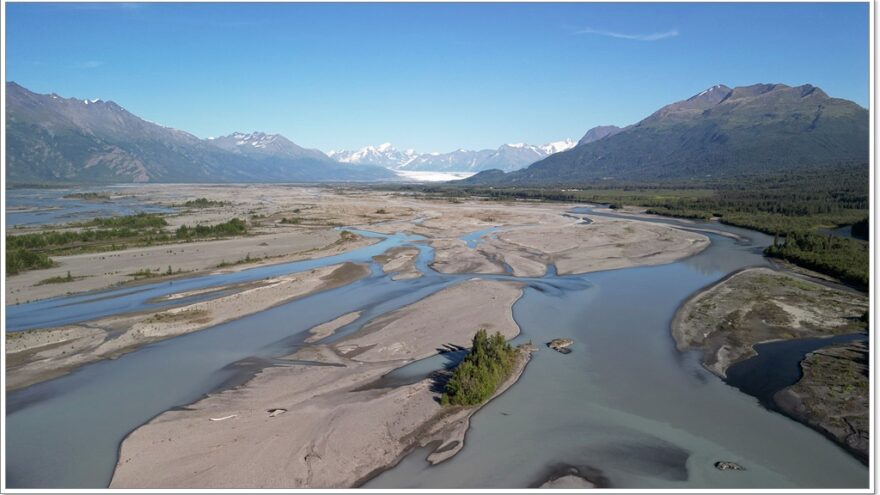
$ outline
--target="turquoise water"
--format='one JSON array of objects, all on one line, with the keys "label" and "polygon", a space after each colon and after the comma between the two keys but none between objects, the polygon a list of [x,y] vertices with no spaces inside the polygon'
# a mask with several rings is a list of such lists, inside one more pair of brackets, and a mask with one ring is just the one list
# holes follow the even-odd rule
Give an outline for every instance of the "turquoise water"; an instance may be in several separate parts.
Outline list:
[{"label": "turquoise water", "polygon": [[129,215],[139,213],[169,213],[175,210],[161,205],[146,203],[137,199],[123,197],[107,201],[88,201],[63,197],[71,193],[90,192],[112,192],[118,194],[125,194],[125,188],[114,187],[100,188],[41,188],[31,189],[25,188],[5,189],[5,195],[7,228],[18,226],[32,226],[44,224],[58,224],[118,215]]}]

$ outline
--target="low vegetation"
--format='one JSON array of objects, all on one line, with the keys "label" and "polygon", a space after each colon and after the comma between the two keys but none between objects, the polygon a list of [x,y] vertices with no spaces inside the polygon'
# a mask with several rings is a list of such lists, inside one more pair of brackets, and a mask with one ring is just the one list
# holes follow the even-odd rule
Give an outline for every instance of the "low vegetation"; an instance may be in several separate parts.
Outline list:
[{"label": "low vegetation", "polygon": [[158,269],[154,271],[148,268],[145,268],[128,274],[126,275],[133,278],[136,280],[140,279],[157,277],[160,275]]},{"label": "low vegetation", "polygon": [[215,238],[237,236],[247,233],[247,223],[239,218],[234,218],[226,222],[213,225],[205,225],[199,224],[193,227],[184,225],[179,227],[175,232],[175,238],[182,240],[190,240],[198,238],[207,238],[211,237]]},{"label": "low vegetation", "polygon": [[490,337],[484,328],[477,332],[473,338],[471,351],[455,369],[448,381],[441,399],[442,405],[453,405],[470,406],[479,404],[490,398],[497,389],[510,375],[516,365],[518,351],[509,344],[499,332]]},{"label": "low vegetation", "polygon": [[163,217],[153,214],[140,213],[135,215],[101,218],[73,225],[74,229],[52,230],[16,235],[7,235],[6,240],[6,266],[8,275],[14,275],[26,270],[50,268],[55,265],[50,256],[56,256],[121,250],[129,248],[171,243],[207,238],[221,238],[247,234],[247,225],[245,221],[235,218],[225,222],[213,225],[182,226],[171,232],[165,229],[169,225]]},{"label": "low vegetation", "polygon": [[225,206],[230,204],[229,202],[225,201],[210,200],[206,198],[202,197],[193,200],[189,200],[183,203],[183,207],[190,208],[201,208],[220,207]]},{"label": "low vegetation", "polygon": [[77,192],[75,193],[70,193],[63,196],[64,199],[78,199],[91,201],[104,200],[110,199],[111,197],[110,193],[104,192]]},{"label": "low vegetation", "polygon": [[53,268],[54,263],[47,255],[27,249],[14,247],[10,248],[7,240],[6,258],[5,262],[7,275],[15,275],[26,270]]},{"label": "low vegetation", "polygon": [[261,257],[253,257],[248,253],[245,257],[240,259],[236,261],[228,262],[226,260],[222,260],[215,268],[224,268],[243,264],[247,264],[257,262],[265,259]]},{"label": "low vegetation", "polygon": [[43,285],[52,284],[67,283],[72,282],[76,279],[72,276],[69,270],[65,276],[57,276],[48,278],[40,281],[35,285]]},{"label": "low vegetation", "polygon": [[140,213],[134,215],[122,216],[116,216],[104,218],[97,218],[81,226],[93,226],[103,228],[111,228],[122,229],[124,228],[136,230],[147,229],[156,229],[168,226],[167,222],[163,217],[156,214]]}]

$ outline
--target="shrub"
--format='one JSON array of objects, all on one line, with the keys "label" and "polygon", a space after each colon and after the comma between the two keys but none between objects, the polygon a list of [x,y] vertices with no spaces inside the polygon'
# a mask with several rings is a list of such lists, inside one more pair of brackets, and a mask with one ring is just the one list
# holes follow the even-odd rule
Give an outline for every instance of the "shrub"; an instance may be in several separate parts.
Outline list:
[{"label": "shrub", "polygon": [[46,254],[22,248],[6,249],[6,271],[7,275],[14,275],[26,270],[35,269],[43,269],[53,267],[54,263]]}]

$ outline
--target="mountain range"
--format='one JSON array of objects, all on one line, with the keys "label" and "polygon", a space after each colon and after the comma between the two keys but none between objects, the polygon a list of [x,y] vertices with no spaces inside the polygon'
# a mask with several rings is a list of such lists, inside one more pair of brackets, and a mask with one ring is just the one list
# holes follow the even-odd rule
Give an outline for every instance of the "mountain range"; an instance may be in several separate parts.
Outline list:
[{"label": "mountain range", "polygon": [[410,171],[475,172],[492,169],[511,171],[523,168],[552,154],[572,148],[576,143],[569,139],[538,146],[523,143],[505,144],[496,149],[472,150],[459,149],[448,153],[418,153],[411,149],[400,151],[388,142],[377,146],[369,146],[353,151],[331,151],[327,153],[331,158],[344,163],[377,165],[395,170]]},{"label": "mountain range", "polygon": [[355,166],[340,164],[320,151],[302,148],[281,135],[258,133],[238,134],[212,139],[201,139],[186,132],[162,126],[137,117],[112,101],[63,98],[55,94],[36,94],[13,82],[6,82],[6,179],[10,182],[273,182],[387,180],[397,178],[396,174],[382,167],[363,165]]},{"label": "mountain range", "polygon": [[867,165],[869,158],[869,111],[850,101],[831,97],[819,88],[808,84],[795,87],[779,84],[757,84],[733,88],[718,84],[687,99],[663,107],[639,122],[626,128],[588,134],[573,148],[550,156],[523,169],[506,174],[499,170],[487,171],[466,179],[465,183],[496,184],[586,183],[602,180],[635,180],[728,177],[747,174],[796,170],[801,168],[844,164]]},{"label": "mountain range", "polygon": [[256,182],[377,181],[399,180],[398,174],[422,172],[479,172],[465,182],[477,184],[542,184],[585,183],[612,179],[624,181],[695,178],[715,178],[843,164],[867,164],[869,157],[869,111],[850,101],[831,97],[813,85],[759,84],[733,88],[718,84],[687,99],[664,106],[637,123],[626,127],[602,126],[591,129],[576,143],[568,139],[539,146],[520,143],[474,151],[461,149],[447,153],[418,153],[412,150],[398,150],[389,143],[353,151],[322,151],[304,148],[278,134],[242,133],[207,139],[141,119],[112,101],[86,100],[34,93],[13,82],[6,82],[6,178],[8,182]]}]

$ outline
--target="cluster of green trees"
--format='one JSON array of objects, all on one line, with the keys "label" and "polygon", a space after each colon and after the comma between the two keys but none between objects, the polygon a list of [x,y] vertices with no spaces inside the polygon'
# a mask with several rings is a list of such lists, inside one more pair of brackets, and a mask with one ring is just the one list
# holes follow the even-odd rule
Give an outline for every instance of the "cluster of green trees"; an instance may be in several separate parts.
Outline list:
[{"label": "cluster of green trees", "polygon": [[792,231],[783,236],[777,235],[773,244],[766,249],[764,253],[770,256],[777,257],[819,272],[830,274],[847,283],[867,290],[869,282],[867,267],[869,262],[869,254],[867,244],[848,239],[830,236],[823,236],[808,232]]},{"label": "cluster of green trees", "polygon": [[505,379],[510,375],[516,364],[518,351],[511,346],[499,332],[490,337],[484,329],[480,329],[473,338],[472,347],[470,352],[456,368],[447,383],[440,402],[444,405],[459,405],[468,406],[480,404],[491,396]]},{"label": "cluster of green trees", "polygon": [[179,227],[175,232],[175,238],[182,240],[187,240],[196,238],[215,237],[225,237],[241,235],[247,233],[247,225],[245,221],[237,218],[234,218],[226,222],[213,225],[205,225],[199,224],[193,227],[189,227],[185,225]]},{"label": "cluster of green trees", "polygon": [[7,248],[38,249],[50,251],[54,254],[61,254],[73,245],[78,244],[101,242],[120,240],[151,235],[155,241],[168,240],[169,236],[158,229],[148,231],[125,228],[115,228],[111,229],[101,229],[74,231],[51,231],[11,236],[7,236]]}]

